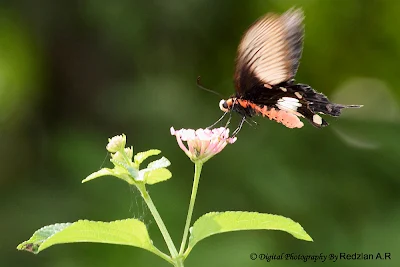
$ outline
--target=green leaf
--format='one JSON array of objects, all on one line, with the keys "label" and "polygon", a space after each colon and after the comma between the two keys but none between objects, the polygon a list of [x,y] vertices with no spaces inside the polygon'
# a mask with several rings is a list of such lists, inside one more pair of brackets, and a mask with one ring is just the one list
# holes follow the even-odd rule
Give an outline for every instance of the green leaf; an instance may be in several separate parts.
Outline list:
[{"label": "green leaf", "polygon": [[115,169],[124,170],[123,173],[129,173],[134,179],[138,179],[137,178],[139,174],[138,170],[136,167],[130,166],[131,165],[126,163],[115,159],[111,159],[110,161],[115,165]]},{"label": "green leaf", "polygon": [[308,241],[313,241],[311,237],[305,232],[301,225],[288,218],[282,216],[270,214],[265,214],[254,212],[235,212],[232,211],[228,212],[214,212],[208,213],[199,218],[194,224],[191,230],[191,235],[189,241],[188,250],[186,256],[196,244],[203,239],[212,235],[227,232],[245,230],[278,230],[285,231],[297,238]]},{"label": "green leaf", "polygon": [[115,167],[119,167],[123,169],[127,169],[131,167],[130,165],[125,162],[124,162],[113,158],[109,160],[113,163]]},{"label": "green leaf", "polygon": [[121,179],[131,184],[135,181],[128,175],[128,174],[127,170],[122,167],[116,166],[114,169],[104,168],[98,171],[93,173],[87,177],[83,180],[82,179],[82,183],[84,183],[103,176],[107,176],[107,175],[116,177]]},{"label": "green leaf", "polygon": [[114,170],[107,168],[102,168],[102,169],[93,173],[88,176],[83,180],[82,179],[82,183],[84,183],[99,177],[106,176],[108,175],[113,176],[115,175]]},{"label": "green leaf", "polygon": [[143,181],[148,184],[153,184],[164,181],[172,177],[172,176],[171,172],[167,169],[164,167],[168,167],[171,163],[167,158],[163,157],[162,158],[152,162],[148,164],[147,168],[143,169],[139,171],[139,175],[137,180]]},{"label": "green leaf", "polygon": [[172,177],[172,175],[170,171],[168,169],[164,168],[159,168],[161,169],[158,169],[147,172],[144,173],[144,179],[145,183],[149,184],[153,184],[167,180]]},{"label": "green leaf", "polygon": [[100,222],[84,220],[81,220],[74,223],[63,223],[46,226],[36,231],[30,239],[16,246],[18,250],[25,250],[36,254],[45,249],[53,245],[65,243],[88,242],[127,245],[142,248],[157,254],[157,249],[153,246],[144,223],[135,219],[128,219],[109,222]]},{"label": "green leaf", "polygon": [[128,167],[127,170],[131,176],[135,179],[139,176],[139,171],[134,167]]},{"label": "green leaf", "polygon": [[144,152],[141,152],[137,153],[134,157],[134,162],[138,165],[139,165],[145,160],[149,157],[152,156],[157,155],[161,153],[161,151],[156,149],[152,149]]},{"label": "green leaf", "polygon": [[162,158],[152,162],[148,164],[147,169],[151,170],[160,169],[158,168],[163,168],[167,167],[171,165],[170,161],[167,158],[163,157]]}]

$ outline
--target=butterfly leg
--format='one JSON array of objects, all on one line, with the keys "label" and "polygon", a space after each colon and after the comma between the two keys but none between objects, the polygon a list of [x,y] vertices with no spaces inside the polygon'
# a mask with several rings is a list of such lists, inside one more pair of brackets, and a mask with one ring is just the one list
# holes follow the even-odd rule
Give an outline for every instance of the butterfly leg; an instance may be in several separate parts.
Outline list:
[{"label": "butterfly leg", "polygon": [[232,137],[235,137],[241,129],[245,121],[247,122],[246,118],[247,117],[243,116],[239,125],[232,134]]},{"label": "butterfly leg", "polygon": [[224,128],[227,128],[230,123],[232,116],[232,112],[230,112],[230,115],[228,120]]},{"label": "butterfly leg", "polygon": [[251,126],[253,126],[253,123],[256,127],[258,124],[258,123],[252,119],[249,120],[251,120],[251,124],[246,118],[245,121],[245,122]]}]

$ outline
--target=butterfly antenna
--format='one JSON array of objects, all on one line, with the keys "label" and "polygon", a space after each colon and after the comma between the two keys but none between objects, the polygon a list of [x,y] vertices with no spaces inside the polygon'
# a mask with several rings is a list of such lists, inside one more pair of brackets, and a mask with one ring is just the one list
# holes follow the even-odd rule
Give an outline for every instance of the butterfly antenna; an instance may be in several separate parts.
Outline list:
[{"label": "butterfly antenna", "polygon": [[222,100],[223,96],[217,92],[210,89],[206,88],[200,83],[201,78],[199,75],[197,78],[196,84],[197,82],[197,86],[201,89],[212,93],[217,95],[221,97]]}]

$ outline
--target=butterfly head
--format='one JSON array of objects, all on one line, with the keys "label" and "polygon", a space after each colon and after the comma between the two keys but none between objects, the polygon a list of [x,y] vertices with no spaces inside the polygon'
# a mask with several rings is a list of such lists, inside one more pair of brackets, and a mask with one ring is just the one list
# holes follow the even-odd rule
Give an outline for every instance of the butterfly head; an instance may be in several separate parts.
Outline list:
[{"label": "butterfly head", "polygon": [[225,112],[229,112],[231,109],[233,105],[233,100],[234,99],[230,98],[226,100],[224,100],[224,99],[219,102],[219,106],[222,111]]}]

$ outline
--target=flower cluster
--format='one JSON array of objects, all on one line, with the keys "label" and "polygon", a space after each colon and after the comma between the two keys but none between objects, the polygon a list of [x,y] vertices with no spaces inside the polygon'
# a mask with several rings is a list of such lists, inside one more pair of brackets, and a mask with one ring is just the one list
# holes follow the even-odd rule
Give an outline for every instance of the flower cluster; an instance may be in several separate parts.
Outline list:
[{"label": "flower cluster", "polygon": [[[220,152],[227,144],[231,144],[235,142],[237,138],[235,137],[229,137],[229,129],[223,127],[212,129],[199,129],[195,130],[191,129],[186,129],[176,130],[171,126],[171,135],[175,135],[178,143],[180,147],[193,162],[199,161],[204,162]],[[186,145],[182,142],[187,142],[187,147]]]},{"label": "flower cluster", "polygon": [[118,135],[111,138],[109,138],[109,142],[106,147],[107,150],[112,153],[115,153],[125,148],[126,142],[126,137],[123,133],[122,135]]}]

